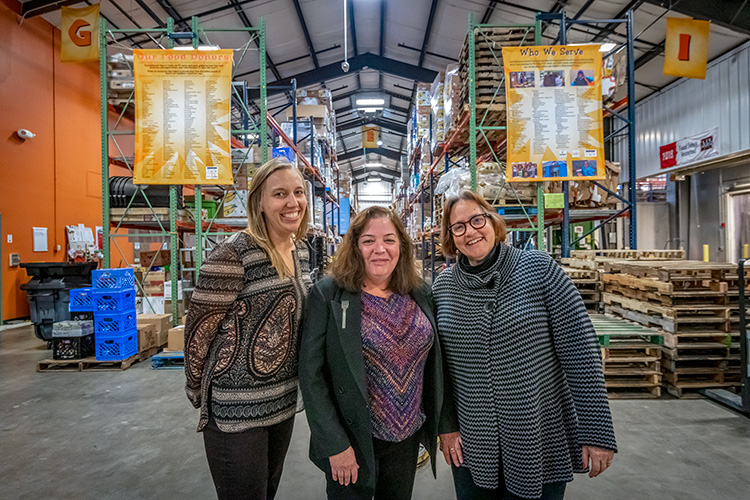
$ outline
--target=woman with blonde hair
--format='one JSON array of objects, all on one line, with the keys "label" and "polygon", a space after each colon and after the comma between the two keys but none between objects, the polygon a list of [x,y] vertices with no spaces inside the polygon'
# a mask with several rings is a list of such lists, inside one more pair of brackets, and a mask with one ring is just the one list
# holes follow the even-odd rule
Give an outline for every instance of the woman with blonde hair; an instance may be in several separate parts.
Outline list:
[{"label": "woman with blonde hair", "polygon": [[249,186],[247,207],[248,227],[218,245],[202,265],[188,312],[185,330],[185,368],[187,397],[200,412],[198,431],[202,431],[209,465],[219,499],[270,500],[275,496],[292,433],[298,398],[298,353],[302,318],[308,290],[311,285],[309,255],[305,240],[309,214],[304,181],[300,172],[285,159],[276,157],[259,168]]},{"label": "woman with blonde hair", "polygon": [[411,498],[420,440],[434,457],[436,446],[438,411],[443,404],[441,351],[436,332],[431,295],[416,269],[411,242],[398,217],[391,211],[381,207],[369,207],[355,217],[336,254],[328,277],[317,283],[310,293],[300,354],[300,382],[311,432],[310,459],[326,474],[328,498],[340,500],[369,499],[404,500]]}]

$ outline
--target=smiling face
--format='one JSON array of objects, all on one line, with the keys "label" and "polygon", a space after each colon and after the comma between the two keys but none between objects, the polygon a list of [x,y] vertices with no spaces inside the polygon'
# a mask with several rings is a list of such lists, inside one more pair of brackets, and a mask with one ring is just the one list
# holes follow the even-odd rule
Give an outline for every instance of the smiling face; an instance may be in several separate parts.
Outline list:
[{"label": "smiling face", "polygon": [[462,221],[466,226],[466,230],[461,236],[452,235],[453,240],[457,250],[462,254],[467,257],[471,265],[476,265],[489,254],[495,245],[496,235],[491,221],[487,220],[483,228],[477,229],[470,225],[468,220],[477,215],[487,213],[484,209],[475,202],[471,200],[460,200],[455,204],[450,212],[450,224],[452,225]]},{"label": "smiling face", "polygon": [[373,218],[368,222],[358,240],[358,247],[363,258],[365,266],[365,282],[372,284],[387,284],[390,277],[398,262],[400,254],[400,244],[397,232],[392,222],[387,217]]},{"label": "smiling face", "polygon": [[292,168],[279,170],[268,176],[264,185],[260,203],[261,211],[264,215],[268,232],[272,240],[276,244],[288,239],[295,233],[301,224],[307,203],[303,182],[300,174]]}]

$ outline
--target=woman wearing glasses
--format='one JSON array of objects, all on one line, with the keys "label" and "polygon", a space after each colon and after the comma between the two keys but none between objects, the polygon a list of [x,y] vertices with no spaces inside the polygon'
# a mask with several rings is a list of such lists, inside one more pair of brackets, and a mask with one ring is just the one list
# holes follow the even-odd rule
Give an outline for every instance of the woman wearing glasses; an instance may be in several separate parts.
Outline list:
[{"label": "woman wearing glasses", "polygon": [[457,255],[457,264],[442,272],[434,283],[438,330],[446,364],[446,404],[455,404],[455,411],[445,407],[440,421],[441,447],[447,462],[452,465],[457,499],[563,499],[566,483],[573,479],[573,472],[587,472],[593,478],[608,468],[617,449],[604,382],[598,341],[579,293],[560,267],[546,253],[519,250],[503,244],[506,234],[505,223],[485,200],[466,190],[445,203],[442,227],[442,247],[445,255]]}]

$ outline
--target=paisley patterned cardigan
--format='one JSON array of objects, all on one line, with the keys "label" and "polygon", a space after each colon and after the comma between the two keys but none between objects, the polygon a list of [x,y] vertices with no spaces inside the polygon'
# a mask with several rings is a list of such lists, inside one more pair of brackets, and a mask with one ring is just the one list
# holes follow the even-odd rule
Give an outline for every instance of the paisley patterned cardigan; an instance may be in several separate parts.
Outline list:
[{"label": "paisley patterned cardigan", "polygon": [[203,429],[212,416],[220,430],[227,432],[240,432],[250,428],[274,425],[294,416],[297,404],[298,356],[302,315],[311,281],[308,249],[304,242],[297,242],[294,255],[295,275],[281,280],[265,251],[258,246],[250,235],[241,231],[220,244],[208,257],[201,268],[186,320],[184,352],[187,396],[195,407],[200,409],[199,432]]}]

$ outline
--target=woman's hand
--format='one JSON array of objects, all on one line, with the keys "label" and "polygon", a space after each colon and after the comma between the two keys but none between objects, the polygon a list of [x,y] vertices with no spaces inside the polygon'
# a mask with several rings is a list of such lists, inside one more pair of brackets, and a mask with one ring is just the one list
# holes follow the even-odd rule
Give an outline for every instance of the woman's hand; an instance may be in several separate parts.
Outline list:
[{"label": "woman's hand", "polygon": [[588,467],[590,461],[590,468],[589,477],[593,478],[604,472],[610,465],[614,455],[614,451],[606,449],[589,446],[583,446],[582,455],[582,461],[584,469]]},{"label": "woman's hand", "polygon": [[458,467],[463,464],[462,443],[460,432],[452,432],[454,433],[442,434],[440,436],[440,448],[448,465],[452,464]]},{"label": "woman's hand", "polygon": [[350,445],[347,449],[340,453],[329,457],[332,475],[334,481],[338,481],[341,485],[346,486],[356,483],[358,476],[358,466],[353,448]]}]

